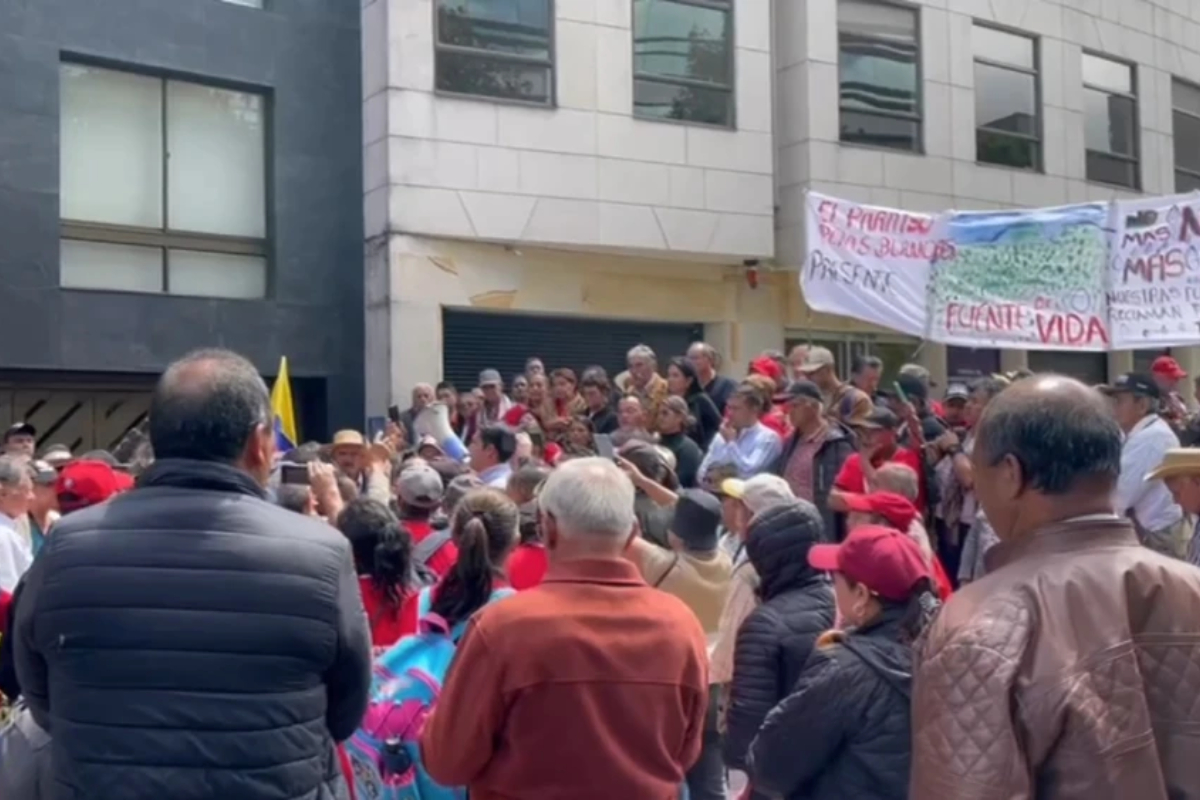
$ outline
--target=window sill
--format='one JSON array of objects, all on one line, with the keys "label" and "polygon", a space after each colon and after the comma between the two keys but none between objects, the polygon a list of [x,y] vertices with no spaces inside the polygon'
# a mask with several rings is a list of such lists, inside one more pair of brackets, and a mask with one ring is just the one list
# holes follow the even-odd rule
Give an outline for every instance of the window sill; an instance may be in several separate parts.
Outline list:
[{"label": "window sill", "polygon": [[164,292],[145,292],[133,290],[121,289],[64,286],[58,285],[58,290],[65,292],[75,292],[87,295],[116,295],[128,297],[197,300],[236,303],[262,303],[272,300],[269,296],[250,298],[172,293]]},{"label": "window sill", "polygon": [[548,111],[555,111],[559,108],[554,101],[546,103],[485,95],[461,93],[435,88],[432,93],[436,97],[459,100],[480,102]]},{"label": "window sill", "polygon": [[724,125],[681,119],[659,117],[639,114],[635,112],[630,115],[635,120],[652,123],[659,123],[677,126],[700,128],[714,131],[735,133],[739,131],[735,123]]},{"label": "window sill", "polygon": [[1085,177],[1084,182],[1089,185],[1107,189],[1114,189],[1126,191],[1138,194],[1144,194],[1144,191],[1139,186],[1133,187],[1124,184],[1112,183],[1101,180]]},{"label": "window sill", "polygon": [[1026,174],[1039,175],[1046,175],[1044,167],[1023,167],[999,163],[982,161],[977,159],[975,163],[976,166],[1013,171]]},{"label": "window sill", "polygon": [[[842,140],[838,139],[837,144],[842,147],[846,147],[882,153],[908,155],[920,157],[924,157],[928,155],[924,150],[923,146],[917,149],[908,149],[894,148],[881,145],[874,145]],[[811,141],[822,141],[820,140],[808,140]]]}]

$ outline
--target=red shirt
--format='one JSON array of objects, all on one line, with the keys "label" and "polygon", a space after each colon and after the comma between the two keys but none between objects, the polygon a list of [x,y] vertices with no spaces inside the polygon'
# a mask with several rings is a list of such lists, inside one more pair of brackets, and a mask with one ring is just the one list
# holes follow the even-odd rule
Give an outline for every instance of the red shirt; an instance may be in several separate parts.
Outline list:
[{"label": "red shirt", "polygon": [[536,542],[518,545],[510,555],[506,565],[506,571],[513,589],[520,591],[539,585],[542,581],[548,568],[548,555],[543,544]]},{"label": "red shirt", "polygon": [[[457,545],[451,540],[447,540],[426,562],[426,566],[440,577],[443,577],[453,569],[458,559]],[[403,520],[402,524],[411,536],[414,547],[432,533],[431,523],[427,520]]]},{"label": "red shirt", "polygon": [[384,596],[369,576],[359,576],[359,586],[371,633],[372,646],[377,649],[388,648],[402,636],[401,626],[402,612],[411,596],[412,592],[401,594],[401,606],[389,608]]},{"label": "red shirt", "polygon": [[[918,478],[918,495],[916,506],[920,514],[924,514],[926,507],[926,496],[925,473],[920,452],[898,447],[890,458],[877,458],[872,463],[877,468],[887,462],[903,464],[913,469]],[[861,464],[861,455],[855,452],[846,459],[835,481],[835,488],[844,492],[859,494],[867,494],[868,492]]]}]

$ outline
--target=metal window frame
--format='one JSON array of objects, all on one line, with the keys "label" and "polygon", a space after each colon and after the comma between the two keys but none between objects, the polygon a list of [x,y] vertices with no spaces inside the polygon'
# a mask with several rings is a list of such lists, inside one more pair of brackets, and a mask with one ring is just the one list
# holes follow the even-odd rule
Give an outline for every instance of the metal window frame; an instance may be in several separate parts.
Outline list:
[{"label": "metal window frame", "polygon": [[[556,68],[557,42],[555,0],[544,0],[546,7],[548,52],[546,58],[535,57],[443,43],[440,38],[440,9],[442,0],[432,0],[432,15],[434,58],[434,96],[444,96],[462,99],[471,99],[536,108],[556,108],[558,92],[557,86],[558,72]],[[439,87],[437,78],[439,54],[443,52],[477,58],[503,61],[535,67],[541,67],[547,69],[549,93],[545,102],[444,89]]]},{"label": "metal window frame", "polygon": [[[878,5],[904,10],[914,15],[914,43],[916,51],[915,68],[916,66],[915,104],[917,111],[912,114],[858,109],[842,106],[841,101],[842,69],[841,70],[842,32],[839,15],[837,28],[838,38],[837,44],[838,62],[838,126],[839,144],[843,146],[864,147],[892,152],[926,155],[926,142],[924,122],[924,73],[923,64],[924,42],[922,27],[922,6],[914,3],[889,0],[865,0]],[[917,123],[916,136],[911,149],[904,149],[882,145],[870,145],[841,139],[841,116],[844,111],[885,118],[898,119]],[[888,41],[862,35],[858,38],[868,41]]]},{"label": "metal window frame", "polygon": [[[1129,93],[1119,92],[1083,81],[1082,86],[1085,91],[1089,90],[1099,92],[1109,96],[1123,97],[1132,101],[1133,109],[1132,129],[1133,135],[1133,151],[1131,155],[1096,150],[1085,147],[1085,180],[1091,183],[1141,192],[1144,182],[1142,174],[1141,147],[1140,103],[1137,91],[1139,74],[1138,65],[1134,62],[1119,58],[1097,51],[1084,48],[1081,54],[1104,60],[1127,67],[1130,71],[1130,85],[1133,91]],[[1093,153],[1135,165],[1133,185],[1109,182],[1087,175],[1086,153]]]},{"label": "metal window frame", "polygon": [[[1003,26],[972,20],[972,28],[979,27],[1027,40],[1031,46],[1034,65],[1031,69],[973,54],[973,64],[980,64],[1017,73],[1033,78],[1035,109],[1035,135],[1009,131],[976,124],[976,164],[1012,169],[1030,173],[1045,174],[1044,151],[1045,128],[1042,77],[1042,38],[1025,32]],[[979,131],[1035,143],[1034,164],[1028,167],[979,160],[977,139]]]},{"label": "metal window frame", "polygon": [[[1200,114],[1179,106],[1174,102],[1174,86],[1178,84],[1196,91],[1200,92],[1200,85],[1172,75],[1172,134],[1173,140],[1177,135],[1174,122],[1174,114],[1181,114],[1195,120],[1200,121]],[[1195,170],[1185,167],[1181,167],[1178,162],[1174,160],[1174,153],[1172,153],[1173,161],[1173,169],[1175,181],[1175,191],[1179,192],[1178,174],[1183,174],[1193,178],[1200,182],[1200,170]]]},{"label": "metal window frame", "polygon": [[[172,250],[187,250],[199,252],[257,257],[265,259],[265,295],[256,301],[272,297],[275,281],[275,251],[272,245],[275,235],[273,178],[273,106],[271,93],[256,87],[235,86],[214,81],[195,80],[190,77],[129,69],[102,59],[73,55],[60,59],[60,65],[74,65],[148,77],[157,80],[160,94],[160,123],[161,195],[163,228],[154,228],[61,218],[59,239],[159,249],[162,256],[159,294],[170,294],[170,257]],[[182,83],[254,95],[260,99],[263,117],[264,190],[263,194],[264,236],[260,238],[190,231],[170,228],[170,174],[168,86],[172,83]],[[82,290],[80,291],[112,291],[130,293],[123,290]]]},{"label": "metal window frame", "polygon": [[[736,36],[734,6],[734,0],[660,0],[680,5],[709,9],[725,13],[727,18],[726,31],[726,56],[729,81],[727,85],[692,79],[642,72],[637,69],[637,51],[636,0],[629,0],[631,11],[631,79],[633,91],[631,95],[631,113],[634,118],[646,121],[704,127],[720,130],[737,130],[736,86],[737,82]],[[636,81],[642,81],[686,88],[695,88],[726,93],[727,99],[728,124],[718,124],[695,120],[668,118],[639,113],[636,103]]]}]

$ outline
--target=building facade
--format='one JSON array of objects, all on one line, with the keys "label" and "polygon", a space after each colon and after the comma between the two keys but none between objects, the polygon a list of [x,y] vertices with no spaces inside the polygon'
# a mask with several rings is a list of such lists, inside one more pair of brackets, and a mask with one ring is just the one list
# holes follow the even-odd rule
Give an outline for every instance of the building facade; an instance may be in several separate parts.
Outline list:
[{"label": "building facade", "polygon": [[26,419],[38,427],[42,442],[64,442],[76,448],[110,447],[144,416],[152,383],[167,363],[195,347],[223,346],[245,354],[269,377],[288,355],[304,436],[321,437],[332,424],[362,424],[362,309],[359,9],[334,0],[197,0],[185,3],[42,1],[0,4],[0,270],[5,311],[0,320],[0,421]]},{"label": "building facade", "polygon": [[690,339],[703,334],[734,356],[780,343],[782,300],[773,293],[748,288],[744,263],[769,265],[774,253],[774,170],[770,2],[763,0],[516,0],[482,4],[455,0],[368,0],[364,5],[364,176],[367,258],[368,403],[377,409],[405,395],[414,382],[446,376],[471,386],[479,369],[495,366],[511,377],[530,355],[542,355],[550,366],[621,368],[627,348],[644,338],[665,357],[682,352]]},{"label": "building facade", "polygon": [[[882,3],[866,0],[778,2],[776,80],[779,201],[777,257],[792,269],[803,257],[803,192],[809,188],[854,200],[918,211],[1046,206],[1192,191],[1200,186],[1200,3],[1180,0],[938,0],[916,3]],[[927,344],[919,354],[937,375],[961,375],[1020,367],[1067,372],[1094,383],[1135,367],[1143,369],[1163,350],[1097,354],[971,350]],[[1177,348],[1174,354],[1193,375],[1200,374],[1200,348]],[[827,324],[821,315],[813,315],[816,332]]]},{"label": "building facade", "polygon": [[[460,0],[366,0],[364,7],[364,181],[367,252],[368,405],[378,408],[419,381],[445,375],[466,382],[481,365],[515,370],[526,354],[578,368],[585,358],[610,366],[637,335],[673,352],[699,332],[725,352],[732,373],[763,349],[810,341],[828,346],[846,363],[857,353],[877,353],[893,364],[922,359],[942,378],[1022,367],[1066,371],[1091,381],[1147,363],[1159,352],[1079,354],[973,350],[935,346],[806,308],[796,275],[803,260],[803,195],[808,188],[864,202],[922,211],[1042,206],[1190,190],[1200,183],[1200,5],[1189,0],[930,0],[502,0],[484,5]],[[1188,369],[1200,369],[1200,350],[1180,347],[1175,354]]]}]

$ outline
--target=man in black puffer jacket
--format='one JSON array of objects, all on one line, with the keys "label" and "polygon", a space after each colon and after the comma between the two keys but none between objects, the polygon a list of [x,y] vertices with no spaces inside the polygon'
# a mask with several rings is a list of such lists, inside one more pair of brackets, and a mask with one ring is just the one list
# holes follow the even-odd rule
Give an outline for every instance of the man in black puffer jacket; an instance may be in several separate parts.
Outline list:
[{"label": "man in black puffer jacket", "polygon": [[819,639],[819,645],[794,691],[771,712],[751,748],[750,771],[756,780],[787,800],[901,800],[907,797],[911,748],[909,708],[912,666],[911,645],[901,641],[900,630],[904,609],[890,609],[871,624],[853,632],[830,631]]},{"label": "man in black puffer jacket", "polygon": [[725,760],[728,767],[745,770],[748,749],[769,711],[790,693],[819,636],[833,625],[835,604],[830,580],[808,564],[808,550],[823,539],[823,522],[815,506],[801,499],[765,510],[751,521],[746,538],[746,553],[759,576],[761,605],[747,617],[737,634],[724,745]]},{"label": "man in black puffer jacket", "polygon": [[366,706],[370,681],[370,641],[348,542],[334,529],[263,500],[274,452],[274,426],[266,387],[250,362],[226,351],[199,351],[172,365],[159,381],[150,408],[150,438],[157,459],[131,492],[61,520],[29,574],[17,612],[15,656],[21,687],[36,721],[50,732],[55,797],[94,800],[326,800],[348,796],[333,744],[354,732]]},{"label": "man in black puffer jacket", "polygon": [[808,559],[813,566],[833,572],[838,604],[850,629],[825,633],[793,689],[769,714],[750,749],[750,773],[757,788],[788,800],[906,800],[909,796],[909,773],[911,757],[910,704],[912,673],[912,644],[938,609],[930,569],[918,545],[905,533],[885,527],[868,525],[855,529],[841,545],[812,548]]}]

